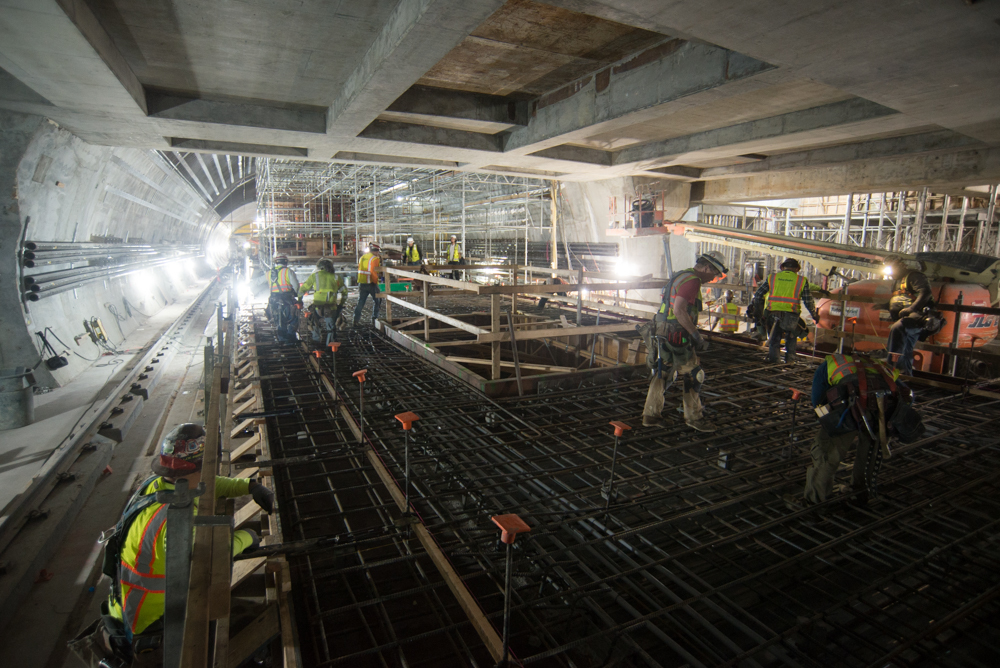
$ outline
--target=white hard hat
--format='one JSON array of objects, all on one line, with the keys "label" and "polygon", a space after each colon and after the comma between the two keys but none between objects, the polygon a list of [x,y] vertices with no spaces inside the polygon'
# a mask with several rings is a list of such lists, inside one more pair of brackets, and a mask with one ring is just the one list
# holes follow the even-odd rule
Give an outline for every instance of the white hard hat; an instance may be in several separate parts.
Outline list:
[{"label": "white hard hat", "polygon": [[452,234],[451,237],[451,239],[453,239],[457,240],[457,236],[456,234]]},{"label": "white hard hat", "polygon": [[408,237],[407,239],[407,243],[410,244],[414,243],[414,239],[412,237]]}]

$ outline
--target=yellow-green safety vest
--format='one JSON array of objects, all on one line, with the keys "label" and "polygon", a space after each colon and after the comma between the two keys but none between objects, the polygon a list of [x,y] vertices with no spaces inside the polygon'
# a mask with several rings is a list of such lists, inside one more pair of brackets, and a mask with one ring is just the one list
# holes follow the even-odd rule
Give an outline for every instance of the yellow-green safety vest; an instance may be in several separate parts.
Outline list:
[{"label": "yellow-green safety vest", "polygon": [[[828,382],[830,386],[835,386],[846,377],[857,375],[857,363],[851,355],[834,354],[826,356],[827,372]],[[866,373],[880,375],[880,371],[873,366],[865,365]],[[892,369],[891,376],[894,382],[899,378],[900,373],[897,369]]]},{"label": "yellow-green safety vest", "polygon": [[720,330],[724,332],[736,332],[739,326],[739,322],[738,318],[740,314],[740,306],[732,302],[723,304],[722,313],[724,314],[720,321]]},{"label": "yellow-green safety vest", "polygon": [[314,304],[320,305],[331,304],[337,302],[342,303],[346,300],[348,292],[343,280],[335,274],[322,270],[313,273],[299,288],[299,297],[314,289]]},{"label": "yellow-green safety vest", "polygon": [[[108,599],[109,615],[123,621],[133,634],[139,634],[164,614],[165,579],[166,554],[165,550],[167,504],[153,503],[137,515],[121,545],[119,574],[121,589],[121,601],[114,600],[113,595]],[[229,498],[249,494],[249,479],[236,479],[216,476],[215,498]],[[233,554],[238,554],[250,546],[252,539],[246,531],[238,531],[233,534]],[[174,490],[174,484],[159,477],[146,485],[143,495],[155,494],[158,490]],[[198,499],[193,503],[197,510]]]},{"label": "yellow-green safety vest", "polygon": [[693,270],[689,269],[678,272],[670,284],[670,290],[666,300],[662,301],[659,311],[660,315],[666,313],[666,320],[671,321],[677,319],[673,311],[673,303],[676,296],[678,287],[692,280],[699,281],[699,295],[694,304],[688,304],[688,313],[694,323],[697,323],[699,314],[702,307],[702,301],[700,295],[700,280]]},{"label": "yellow-green safety vest", "polygon": [[768,293],[765,303],[765,310],[797,313],[800,309],[802,291],[806,283],[806,279],[795,272],[789,271],[782,271],[769,277],[768,282]]},{"label": "yellow-green safety vest", "polygon": [[448,252],[448,261],[457,262],[460,260],[460,251],[458,242],[450,244]]},{"label": "yellow-green safety vest", "polygon": [[360,258],[358,268],[358,284],[378,283],[377,275],[373,271],[378,268],[379,264],[378,258],[372,253],[368,252]]},{"label": "yellow-green safety vest", "polygon": [[420,254],[418,248],[416,244],[411,246],[407,246],[404,252],[404,257],[407,262],[420,262]]}]

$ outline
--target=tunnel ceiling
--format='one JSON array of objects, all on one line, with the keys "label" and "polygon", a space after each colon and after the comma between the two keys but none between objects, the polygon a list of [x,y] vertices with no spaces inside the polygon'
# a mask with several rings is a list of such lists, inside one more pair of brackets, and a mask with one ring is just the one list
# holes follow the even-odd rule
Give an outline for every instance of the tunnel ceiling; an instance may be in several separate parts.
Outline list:
[{"label": "tunnel ceiling", "polygon": [[[792,5],[754,0],[684,0],[667,4],[613,0],[450,0],[342,2],[304,1],[293,8],[267,0],[220,3],[129,0],[40,0],[0,6],[0,107],[46,116],[90,143],[155,149],[182,155],[259,156],[493,173],[581,181],[638,175],[692,183],[695,200],[716,201],[792,196],[823,185],[832,193],[918,186],[963,187],[1000,181],[1000,97],[1000,63],[993,54],[1000,8],[996,3],[935,3],[915,12],[906,1],[820,0]],[[197,174],[202,165],[194,157],[188,166]]]}]

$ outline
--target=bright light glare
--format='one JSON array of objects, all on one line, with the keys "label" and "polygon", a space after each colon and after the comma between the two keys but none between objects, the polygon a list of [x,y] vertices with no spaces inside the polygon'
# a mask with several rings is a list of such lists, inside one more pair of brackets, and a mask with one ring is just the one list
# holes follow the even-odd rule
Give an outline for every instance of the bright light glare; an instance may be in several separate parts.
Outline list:
[{"label": "bright light glare", "polygon": [[241,281],[237,287],[237,299],[242,304],[247,304],[253,302],[253,296],[249,281]]},{"label": "bright light glare", "polygon": [[887,265],[882,268],[882,272],[885,277],[892,277],[893,271],[892,267],[889,265]]},{"label": "bright light glare", "polygon": [[622,277],[627,277],[637,275],[633,266],[623,258],[618,258],[617,260],[616,273]]},{"label": "bright light glare", "polygon": [[249,241],[244,241],[243,246],[244,249],[250,249],[252,245]]}]

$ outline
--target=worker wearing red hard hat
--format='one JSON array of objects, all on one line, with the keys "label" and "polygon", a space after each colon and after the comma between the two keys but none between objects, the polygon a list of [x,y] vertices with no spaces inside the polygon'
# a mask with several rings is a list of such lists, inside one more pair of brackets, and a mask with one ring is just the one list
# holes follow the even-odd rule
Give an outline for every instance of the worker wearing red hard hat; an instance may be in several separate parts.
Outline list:
[{"label": "worker wearing red hard hat", "polygon": [[381,247],[376,243],[371,243],[368,249],[360,259],[358,266],[358,273],[359,295],[357,304],[355,308],[353,324],[356,328],[359,324],[364,305],[370,296],[373,300],[373,306],[372,319],[373,325],[378,318],[380,301],[378,297],[379,293],[379,282],[378,271],[381,261]]},{"label": "worker wearing red hard hat", "polygon": [[[143,482],[129,501],[118,524],[101,538],[106,541],[104,571],[111,579],[111,592],[102,609],[105,614],[70,643],[70,648],[86,662],[95,665],[102,659],[118,659],[125,662],[120,665],[145,666],[162,665],[162,647],[165,594],[167,505],[156,501],[157,491],[172,491],[179,479],[187,479],[189,489],[196,488],[201,478],[206,432],[201,424],[187,423],[173,428],[161,442],[159,455],[152,465],[154,475]],[[215,476],[215,498],[234,498],[249,494],[266,513],[273,512],[273,493],[257,481]],[[232,549],[234,555],[256,548],[261,540],[252,529],[241,529],[233,532]],[[194,499],[195,508],[200,500]]]}]

